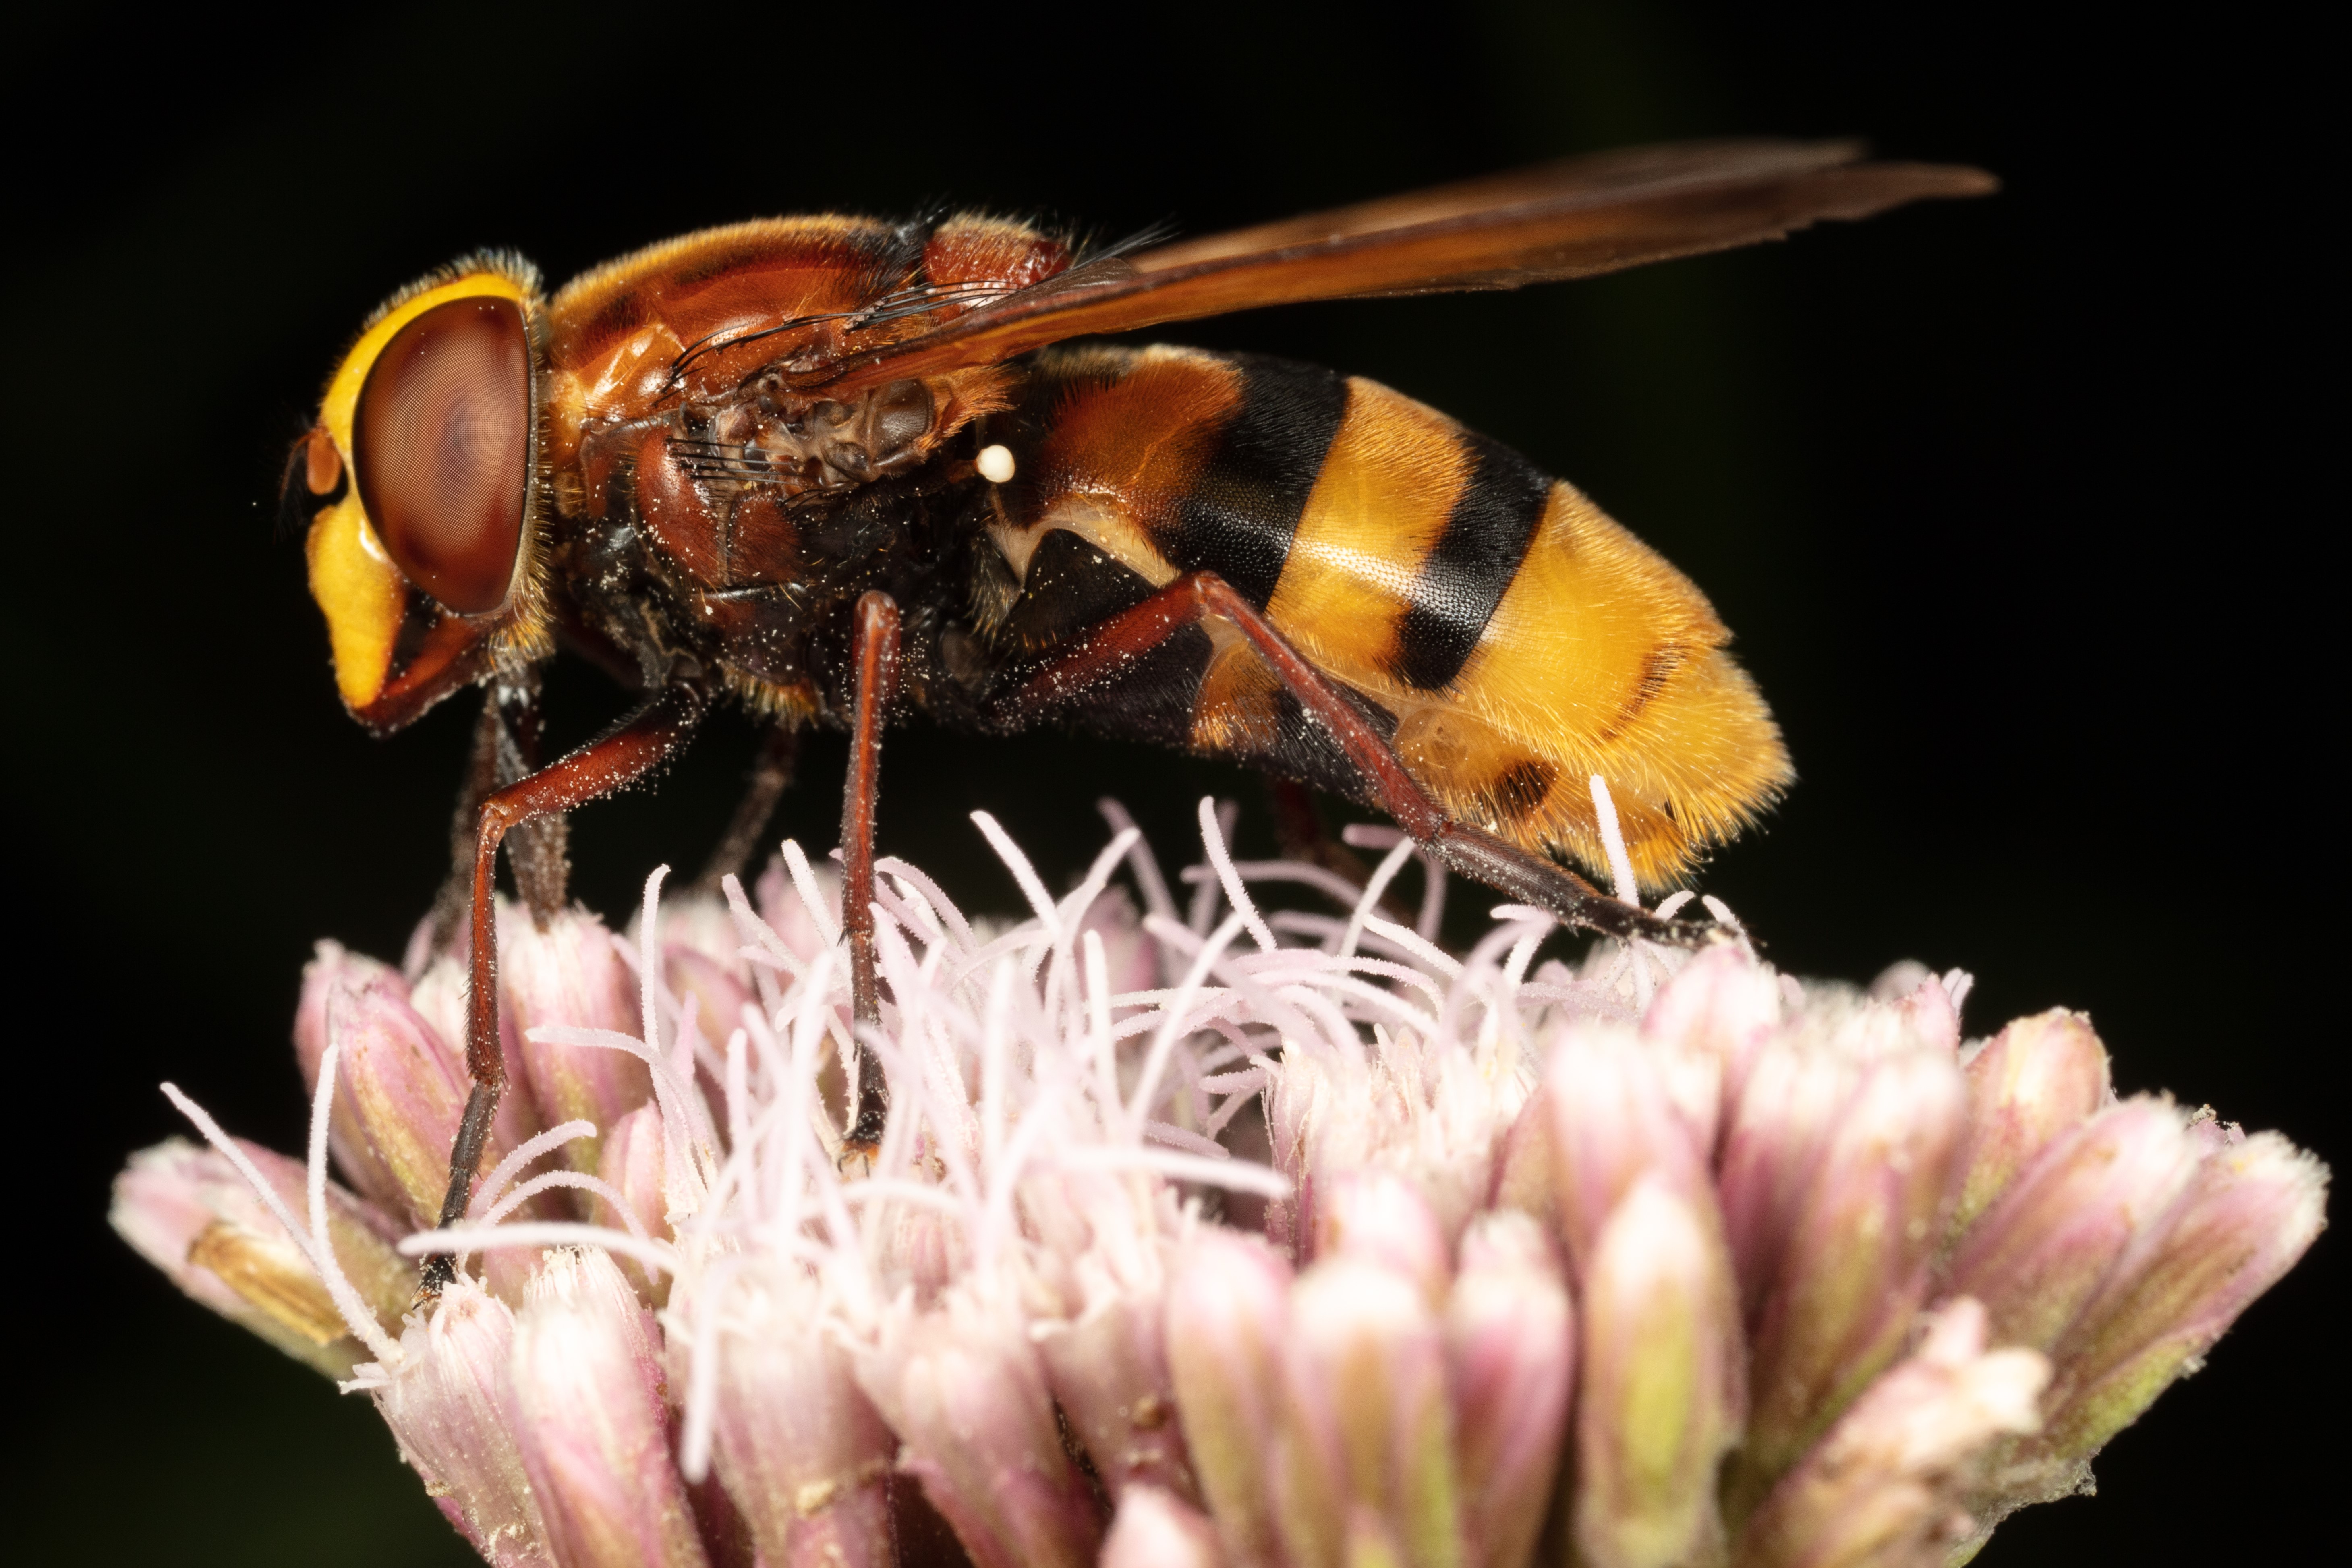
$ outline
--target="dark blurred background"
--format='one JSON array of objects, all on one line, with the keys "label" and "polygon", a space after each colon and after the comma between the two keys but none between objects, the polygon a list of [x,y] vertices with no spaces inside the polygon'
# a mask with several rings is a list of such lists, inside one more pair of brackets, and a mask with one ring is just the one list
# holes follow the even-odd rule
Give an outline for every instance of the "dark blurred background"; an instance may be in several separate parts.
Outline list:
[{"label": "dark blurred background", "polygon": [[[2312,957],[2341,887],[2323,736],[2339,728],[2336,583],[2318,547],[2345,520],[2321,456],[2342,447],[2342,409],[2319,369],[2343,341],[2320,250],[2322,50],[2255,9],[2103,26],[2046,8],[1496,4],[1403,14],[1251,6],[865,8],[314,9],[114,26],[65,6],[12,35],[5,392],[14,501],[5,657],[16,686],[5,770],[16,1113],[40,1156],[20,1169],[6,1529],[13,1561],[382,1564],[467,1562],[366,1406],[185,1302],[105,1229],[107,1184],[127,1151],[184,1130],[152,1087],[169,1075],[243,1134],[297,1149],[304,1113],[287,1036],[301,962],[320,935],[392,957],[436,885],[468,717],[455,702],[391,742],[370,742],[339,710],[298,543],[271,536],[276,468],[347,334],[384,291],[469,247],[519,247],[554,279],[678,230],[775,211],[903,211],[934,196],[1127,230],[1168,218],[1195,234],[1580,151],[1704,133],[1866,134],[1888,155],[1979,163],[2007,182],[1994,201],[1935,205],[1747,252],[1522,294],[1308,307],[1196,325],[1170,337],[1324,361],[1433,403],[1573,479],[1706,587],[1784,722],[1803,779],[1782,811],[1705,873],[1792,970],[1864,978],[1905,955],[1976,971],[1971,1028],[2063,1002],[2093,1012],[2126,1090],[2162,1088],[2341,1158],[2336,963]],[[2019,1516],[1986,1563],[2275,1560],[2335,1507],[2343,1244],[2332,1237],[2098,1466],[2101,1493]],[[1058,879],[1098,841],[1096,796],[1119,795],[1174,858],[1202,792],[1241,799],[1246,842],[1265,842],[1255,784],[1210,764],[1056,737],[969,747],[914,731],[891,742],[881,837],[982,909],[1016,902],[965,814],[994,811]],[[729,717],[661,784],[575,818],[577,890],[618,917],[653,863],[698,864],[751,758],[750,731]],[[777,829],[824,847],[837,820],[841,742],[818,739]],[[552,678],[559,739],[585,735],[621,701],[583,668]]]}]

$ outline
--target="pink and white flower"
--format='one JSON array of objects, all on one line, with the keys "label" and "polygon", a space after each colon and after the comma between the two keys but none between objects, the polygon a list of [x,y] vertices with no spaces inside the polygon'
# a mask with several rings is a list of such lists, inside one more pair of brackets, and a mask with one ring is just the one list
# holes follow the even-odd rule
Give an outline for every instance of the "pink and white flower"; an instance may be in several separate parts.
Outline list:
[{"label": "pink and white flower", "polygon": [[[1602,1568],[1927,1568],[1967,1560],[2007,1511],[2083,1487],[2092,1460],[2302,1255],[2324,1223],[2325,1168],[2279,1138],[2110,1089],[2105,1048],[2078,1015],[2051,1013],[1965,1042],[1966,977],[1903,966],[1866,992],[1775,973],[1735,933],[1696,953],[1603,942],[1577,967],[1537,960],[1550,918],[1512,906],[1465,956],[1435,944],[1444,878],[1430,868],[1417,928],[1382,919],[1378,900],[1418,853],[1384,831],[1354,836],[1386,857],[1363,894],[1309,867],[1235,864],[1207,802],[1186,911],[1128,826],[1058,899],[992,820],[978,818],[1031,904],[1019,923],[973,921],[917,869],[886,858],[877,900],[884,1019],[866,1037],[892,1079],[893,1113],[877,1154],[843,1168],[840,1130],[855,1056],[836,880],[791,844],[751,897],[662,902],[658,872],[626,939],[583,913],[500,927],[513,1089],[460,1244],[479,1262],[427,1310],[403,1312],[429,1220],[464,1084],[446,975],[401,973],[322,944],[295,1030],[315,1115],[306,1163],[238,1145],[176,1093],[213,1147],[172,1143],[137,1155],[117,1184],[116,1226],[189,1294],[371,1396],[452,1523],[492,1563],[887,1564],[902,1562],[1314,1568],[1375,1561],[1493,1568],[1572,1558]],[[1261,910],[1254,884],[1332,880],[1346,917]]]}]

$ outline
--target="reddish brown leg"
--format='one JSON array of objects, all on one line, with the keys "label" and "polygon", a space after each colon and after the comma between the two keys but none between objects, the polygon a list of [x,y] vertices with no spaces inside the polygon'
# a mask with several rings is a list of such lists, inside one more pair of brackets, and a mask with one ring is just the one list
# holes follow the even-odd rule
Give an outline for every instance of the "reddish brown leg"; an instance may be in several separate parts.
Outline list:
[{"label": "reddish brown leg", "polygon": [[[537,929],[544,932],[568,900],[568,824],[560,810],[518,825],[504,845],[508,871]],[[543,719],[537,670],[513,681],[501,680],[492,688],[488,700],[500,720],[496,786],[504,789],[539,772],[542,765]]]},{"label": "reddish brown leg", "polygon": [[780,725],[769,731],[743,795],[726,831],[711,853],[694,886],[697,891],[717,894],[726,876],[740,876],[758,848],[777,805],[792,781],[798,745],[797,732]]},{"label": "reddish brown leg", "polygon": [[[884,727],[895,691],[901,626],[898,605],[886,593],[867,592],[856,603],[853,656],[855,677],[853,731],[841,836],[845,865],[843,918],[850,949],[854,1020],[860,1025],[879,1023],[873,909],[875,891],[874,848],[879,758]],[[857,1106],[845,1145],[848,1152],[871,1153],[878,1144],[887,1117],[888,1089],[880,1064],[861,1039],[857,1046]]]},{"label": "reddish brown leg", "polygon": [[448,951],[465,923],[470,905],[473,861],[481,805],[500,784],[498,776],[502,727],[495,695],[486,690],[475,730],[472,747],[450,824],[450,867],[434,905],[432,947],[436,953]]},{"label": "reddish brown leg", "polygon": [[[434,904],[432,950],[448,951],[470,907],[473,863],[480,807],[495,790],[519,782],[539,770],[543,723],[539,702],[540,681],[535,669],[513,681],[502,680],[485,690],[467,766],[451,823],[451,869]],[[558,814],[525,825],[507,846],[509,869],[539,929],[544,930],[567,900],[568,867],[565,820]]]},{"label": "reddish brown leg", "polygon": [[1241,631],[1301,706],[1332,735],[1369,785],[1375,801],[1410,835],[1451,868],[1525,903],[1548,909],[1569,923],[1621,938],[1635,936],[1688,945],[1712,928],[1704,922],[1665,921],[1606,896],[1577,875],[1480,829],[1453,821],[1407,772],[1392,749],[1355,707],[1237,592],[1213,572],[1183,574],[1151,597],[1094,628],[1084,640],[1058,656],[997,707],[1003,718],[1029,719],[1081,696],[1178,632],[1209,616],[1222,617]]},{"label": "reddish brown leg", "polygon": [[[667,687],[610,733],[534,774],[492,793],[479,809],[473,872],[467,1064],[472,1086],[451,1157],[451,1181],[438,1223],[444,1229],[462,1219],[506,1080],[497,1020],[497,954],[493,880],[498,849],[507,833],[520,825],[600,797],[630,784],[680,749],[701,717],[708,698],[698,682],[677,682]],[[438,1253],[426,1258],[419,1298],[433,1299],[454,1279],[455,1256]]]}]

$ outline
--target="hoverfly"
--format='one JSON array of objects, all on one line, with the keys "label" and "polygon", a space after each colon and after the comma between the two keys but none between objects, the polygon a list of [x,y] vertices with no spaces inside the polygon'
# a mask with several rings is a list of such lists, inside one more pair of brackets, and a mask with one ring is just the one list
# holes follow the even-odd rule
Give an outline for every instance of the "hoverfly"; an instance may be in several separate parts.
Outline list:
[{"label": "hoverfly", "polygon": [[[1861,161],[1851,144],[1731,142],[1620,152],[1195,240],[1086,249],[1030,225],[965,214],[894,224],[834,216],[741,222],[651,247],[546,293],[528,263],[496,252],[467,257],[395,294],[362,330],[289,463],[283,505],[300,522],[343,702],[371,731],[395,731],[463,686],[487,688],[446,911],[470,910],[469,1097],[441,1224],[461,1217],[501,1089],[491,888],[502,839],[525,900],[542,921],[564,901],[561,814],[639,778],[683,745],[713,703],[732,698],[772,726],[772,751],[729,842],[740,851],[765,823],[799,728],[847,727],[853,745],[842,832],[856,1017],[878,1020],[872,900],[876,790],[883,725],[902,710],[978,734],[1059,721],[1236,760],[1385,811],[1445,865],[1580,927],[1689,942],[1699,930],[1606,898],[1569,867],[1604,863],[1588,777],[1608,780],[1639,882],[1661,885],[1755,816],[1792,778],[1777,728],[1699,590],[1579,493],[1507,448],[1381,385],[1281,359],[1164,347],[1061,346],[1068,340],[1286,302],[1520,286],[1774,238],[1813,222],[1992,188],[1977,170]],[[604,737],[541,766],[536,672],[563,643],[645,695]],[[850,1146],[877,1139],[888,1099],[878,1064],[862,1053]],[[444,1254],[427,1267],[428,1294],[452,1277]]]}]

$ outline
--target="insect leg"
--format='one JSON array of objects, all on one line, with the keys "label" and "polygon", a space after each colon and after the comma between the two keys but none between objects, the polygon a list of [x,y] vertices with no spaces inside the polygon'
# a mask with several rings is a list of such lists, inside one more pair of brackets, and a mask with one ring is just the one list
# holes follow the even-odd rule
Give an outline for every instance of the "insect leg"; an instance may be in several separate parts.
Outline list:
[{"label": "insect leg", "polygon": [[431,946],[435,954],[449,950],[469,909],[473,865],[481,804],[499,786],[498,769],[501,723],[495,697],[486,690],[476,725],[466,771],[461,782],[450,826],[450,867],[434,902]]},{"label": "insect leg", "polygon": [[[708,694],[698,678],[675,680],[604,736],[552,764],[490,794],[478,811],[473,867],[467,1066],[472,1086],[451,1156],[451,1181],[438,1223],[444,1229],[462,1219],[506,1080],[497,1020],[497,962],[493,880],[498,848],[509,830],[614,792],[633,782],[680,750],[704,713]],[[433,1254],[426,1258],[419,1299],[436,1298],[455,1276],[455,1255]]]},{"label": "insect leg", "polygon": [[[480,805],[494,791],[538,771],[543,722],[540,708],[538,673],[533,669],[516,680],[501,680],[486,690],[451,824],[451,867],[433,907],[432,951],[439,952],[449,949],[468,910]],[[525,824],[508,850],[509,870],[536,924],[542,930],[568,899],[567,835],[562,816],[552,816]]]},{"label": "insect leg", "polygon": [[1002,717],[1016,721],[1039,715],[1118,675],[1149,650],[1206,616],[1223,618],[1246,637],[1278,680],[1336,740],[1379,804],[1407,833],[1451,868],[1526,903],[1548,909],[1569,923],[1621,938],[1634,936],[1682,945],[1695,944],[1710,927],[1705,922],[1666,921],[1606,896],[1574,873],[1474,826],[1454,821],[1409,773],[1391,746],[1346,697],[1244,597],[1214,572],[1192,572],[1180,576],[1152,596],[1101,624],[1046,665],[996,707]]},{"label": "insect leg", "polygon": [[[505,847],[509,871],[538,929],[544,931],[568,900],[568,834],[566,817],[559,811],[519,824]],[[499,721],[496,785],[503,789],[540,771],[544,726],[538,670],[530,669],[514,680],[501,679],[491,688],[487,706],[495,710]]]},{"label": "insect leg", "polygon": [[[901,619],[896,604],[886,593],[867,592],[856,603],[853,655],[855,676],[853,731],[841,836],[845,865],[843,924],[850,944],[854,1020],[860,1025],[879,1023],[873,910],[875,887],[874,838],[882,731],[895,692]],[[861,1039],[857,1047],[857,1106],[845,1145],[849,1151],[869,1152],[877,1146],[887,1117],[889,1092],[882,1067]]]},{"label": "insect leg", "polygon": [[716,894],[726,876],[740,876],[758,847],[780,799],[791,784],[798,745],[798,732],[781,724],[768,731],[745,792],[728,827],[694,883],[695,890]]}]

